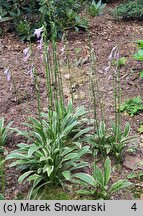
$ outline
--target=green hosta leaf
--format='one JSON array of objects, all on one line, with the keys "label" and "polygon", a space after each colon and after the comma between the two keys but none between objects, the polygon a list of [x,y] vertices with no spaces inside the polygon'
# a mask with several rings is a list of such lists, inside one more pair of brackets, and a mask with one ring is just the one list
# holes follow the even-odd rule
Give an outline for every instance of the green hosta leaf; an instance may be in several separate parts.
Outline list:
[{"label": "green hosta leaf", "polygon": [[104,124],[103,120],[100,124],[99,131],[99,135],[101,138],[105,136],[106,134],[105,122]]},{"label": "green hosta leaf", "polygon": [[44,167],[48,175],[48,177],[50,177],[52,172],[53,172],[54,168],[54,166],[45,165],[45,167]]},{"label": "green hosta leaf", "polygon": [[138,178],[143,176],[143,172],[141,172],[137,173],[129,174],[127,178],[129,179]]},{"label": "green hosta leaf", "polygon": [[79,158],[83,156],[84,155],[89,152],[89,148],[91,148],[89,146],[85,146],[81,148],[78,152],[78,154]]},{"label": "green hosta leaf", "polygon": [[77,178],[82,181],[89,185],[94,186],[94,188],[97,184],[94,178],[88,174],[84,173],[76,173],[78,174],[74,174],[73,177],[76,178]]},{"label": "green hosta leaf", "polygon": [[34,181],[40,177],[41,179],[41,176],[37,174],[33,174],[29,176],[27,180],[30,181]]},{"label": "green hosta leaf", "polygon": [[[10,168],[18,165],[26,164],[26,161],[24,160],[18,160],[14,162],[9,165]],[[30,162],[29,160],[28,163]]]},{"label": "green hosta leaf", "polygon": [[127,59],[125,57],[121,57],[118,61],[118,67],[119,67],[126,64]]},{"label": "green hosta leaf", "polygon": [[13,159],[27,159],[27,156],[24,155],[19,153],[13,153],[9,154],[6,158],[6,160]]},{"label": "green hosta leaf", "polygon": [[70,169],[70,171],[71,171],[83,168],[87,166],[89,166],[88,162],[82,162],[75,165],[75,166]]},{"label": "green hosta leaf", "polygon": [[136,130],[140,133],[143,133],[143,125],[141,125],[140,128],[139,128]]},{"label": "green hosta leaf", "polygon": [[70,125],[66,127],[62,133],[62,136],[66,136],[77,124],[77,121],[74,122]]},{"label": "green hosta leaf", "polygon": [[4,196],[0,193],[0,200],[4,200]]},{"label": "green hosta leaf", "polygon": [[45,161],[47,161],[47,157],[40,157],[40,162]]},{"label": "green hosta leaf", "polygon": [[137,40],[135,41],[138,45],[138,48],[143,49],[143,40]]},{"label": "green hosta leaf", "polygon": [[41,146],[33,145],[29,148],[28,153],[28,157],[31,157],[33,153],[37,151],[39,149],[43,147]]},{"label": "green hosta leaf", "polygon": [[75,158],[78,158],[78,153],[70,153],[64,157],[63,160],[64,161],[71,160]]},{"label": "green hosta leaf", "polygon": [[29,171],[23,174],[18,178],[18,182],[21,183],[22,183],[22,181],[32,173],[33,173],[33,171]]},{"label": "green hosta leaf", "polygon": [[16,145],[20,148],[26,148],[24,149],[31,147],[29,145],[24,143],[21,143]]},{"label": "green hosta leaf", "polygon": [[70,171],[65,171],[63,172],[62,173],[62,174],[68,182],[69,181],[71,180],[71,175]]},{"label": "green hosta leaf", "polygon": [[128,121],[125,126],[125,129],[123,135],[124,133],[124,137],[128,136],[131,128],[130,125],[130,123]]},{"label": "green hosta leaf", "polygon": [[1,131],[4,127],[4,118],[3,116],[0,120],[0,129]]},{"label": "green hosta leaf", "polygon": [[120,180],[116,182],[115,182],[111,187],[109,191],[110,194],[114,194],[113,193],[118,191],[122,189],[132,185],[132,183],[128,181],[124,180]]},{"label": "green hosta leaf", "polygon": [[108,183],[110,179],[111,171],[111,162],[108,156],[107,158],[104,165],[104,185],[105,187]]},{"label": "green hosta leaf", "polygon": [[137,53],[135,53],[134,57],[133,55],[134,59],[138,60],[143,61],[143,49],[139,49]]},{"label": "green hosta leaf", "polygon": [[61,154],[62,158],[63,157],[68,154],[77,149],[77,147],[70,147],[72,148],[67,147],[65,148],[64,149],[64,150]]},{"label": "green hosta leaf", "polygon": [[86,128],[82,130],[75,135],[72,139],[73,141],[79,138],[90,131],[92,129],[90,128]]},{"label": "green hosta leaf", "polygon": [[102,172],[99,168],[100,167],[95,166],[97,165],[95,163],[94,170],[94,179],[102,186],[104,186],[104,178]]},{"label": "green hosta leaf", "polygon": [[143,78],[143,71],[141,71],[140,74],[140,78]]},{"label": "green hosta leaf", "polygon": [[85,195],[89,196],[93,194],[88,190],[77,190],[76,193],[81,195]]}]

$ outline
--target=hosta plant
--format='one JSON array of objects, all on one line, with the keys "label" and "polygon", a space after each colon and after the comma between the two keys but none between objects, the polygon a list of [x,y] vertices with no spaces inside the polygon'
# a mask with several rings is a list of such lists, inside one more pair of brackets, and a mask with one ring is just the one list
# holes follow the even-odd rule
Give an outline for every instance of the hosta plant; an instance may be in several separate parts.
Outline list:
[{"label": "hosta plant", "polygon": [[23,136],[27,138],[30,144],[22,143],[17,145],[18,148],[8,155],[6,159],[16,159],[11,165],[11,167],[16,166],[21,172],[19,179],[20,184],[25,178],[32,183],[32,188],[29,195],[39,192],[37,191],[45,186],[52,187],[63,185],[62,184],[64,180],[70,180],[73,171],[77,170],[88,165],[89,164],[81,160],[82,156],[89,152],[89,146],[81,146],[80,139],[89,129],[84,129],[79,131],[79,119],[85,112],[83,108],[79,108],[75,113],[71,103],[69,103],[68,107],[58,106],[58,111],[54,111],[50,110],[47,113],[43,113],[41,121],[30,117],[30,122],[25,124],[29,129],[26,131],[18,131],[18,134]]},{"label": "hosta plant", "polygon": [[100,125],[98,129],[97,133],[87,139],[88,142],[92,147],[94,154],[99,154],[105,157],[108,155],[112,155],[116,160],[117,163],[119,163],[123,162],[123,156],[127,147],[127,144],[133,142],[133,141],[135,138],[135,136],[129,136],[131,128],[129,123],[127,122],[125,126],[124,131],[121,126],[118,126],[118,127],[113,123],[112,122],[112,126],[108,132],[107,131],[105,123],[103,121],[99,123],[101,124]]},{"label": "hosta plant", "polygon": [[89,136],[88,140],[87,138],[87,142],[91,145],[94,155],[100,154],[104,157],[110,153],[111,149],[111,144],[110,140],[111,136],[107,132],[106,126],[104,121],[101,121],[99,125],[99,127],[96,133],[97,134],[95,134],[91,136]]},{"label": "hosta plant", "polygon": [[132,145],[128,146],[128,144],[132,144],[133,142],[137,137],[133,135],[130,135],[131,127],[129,122],[127,122],[123,130],[120,124],[118,127],[113,123],[112,124],[111,132],[112,134],[110,138],[111,146],[111,155],[113,155],[116,160],[117,163],[122,163],[124,158],[124,155],[127,150],[129,151],[133,149],[133,147]]},{"label": "hosta plant", "polygon": [[98,15],[102,14],[103,10],[106,6],[106,4],[102,4],[102,0],[98,0],[100,1],[97,3],[93,0],[90,6],[89,7],[89,14],[93,17],[97,16]]},{"label": "hosta plant", "polygon": [[111,183],[111,173],[112,171],[111,166],[111,162],[109,158],[107,158],[105,162],[103,167],[103,171],[95,164],[94,163],[93,168],[92,175],[91,175],[84,173],[78,173],[73,175],[73,182],[82,186],[82,189],[75,191],[79,194],[83,196],[83,195],[91,197],[94,199],[110,199],[112,195],[120,190],[129,186],[133,184],[125,179],[116,181],[115,183]]},{"label": "hosta plant", "polygon": [[143,111],[143,102],[140,96],[136,96],[136,97],[126,100],[123,104],[120,105],[120,111],[122,112],[126,112],[132,117],[142,111]]},{"label": "hosta plant", "polygon": [[8,125],[4,126],[4,121],[5,121],[3,117],[0,119],[0,153],[4,152],[3,151],[3,146],[5,145],[8,138],[8,136],[10,133],[10,127],[12,124],[12,123],[11,121]]}]

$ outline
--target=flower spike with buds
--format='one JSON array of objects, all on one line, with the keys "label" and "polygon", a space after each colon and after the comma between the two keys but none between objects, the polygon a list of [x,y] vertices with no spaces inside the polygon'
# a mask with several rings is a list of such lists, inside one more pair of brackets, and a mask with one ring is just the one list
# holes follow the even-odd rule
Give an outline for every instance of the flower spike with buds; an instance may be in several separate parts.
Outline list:
[{"label": "flower spike with buds", "polygon": [[23,51],[23,52],[25,56],[23,60],[26,61],[27,61],[31,54],[29,46],[27,49],[26,47]]},{"label": "flower spike with buds", "polygon": [[8,82],[11,80],[11,74],[9,68],[7,68],[4,72],[5,75]]}]

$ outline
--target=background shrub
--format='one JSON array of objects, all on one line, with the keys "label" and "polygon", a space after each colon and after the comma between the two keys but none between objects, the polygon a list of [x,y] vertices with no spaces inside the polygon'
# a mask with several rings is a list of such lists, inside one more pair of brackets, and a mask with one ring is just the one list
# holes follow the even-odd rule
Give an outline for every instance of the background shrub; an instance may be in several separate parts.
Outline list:
[{"label": "background shrub", "polygon": [[9,19],[13,21],[15,29],[22,40],[29,39],[33,37],[32,33],[34,28],[39,28],[43,24],[47,25],[47,29],[50,37],[51,33],[52,25],[52,23],[54,23],[57,29],[58,36],[62,37],[61,36],[63,31],[67,28],[76,28],[77,31],[80,28],[84,29],[87,28],[87,23],[85,20],[81,19],[79,15],[78,16],[82,4],[82,9],[83,7],[83,1],[73,0],[60,1],[56,0],[35,0],[37,1],[31,0],[24,0],[26,1],[14,0],[8,1],[2,0],[2,2],[0,8],[0,21],[3,22],[9,20]]},{"label": "background shrub", "polygon": [[133,0],[135,1],[129,1],[125,3],[121,4],[116,8],[112,11],[114,12],[112,13],[115,19],[122,19],[127,20],[132,19],[143,20],[143,0],[135,0],[137,1]]}]

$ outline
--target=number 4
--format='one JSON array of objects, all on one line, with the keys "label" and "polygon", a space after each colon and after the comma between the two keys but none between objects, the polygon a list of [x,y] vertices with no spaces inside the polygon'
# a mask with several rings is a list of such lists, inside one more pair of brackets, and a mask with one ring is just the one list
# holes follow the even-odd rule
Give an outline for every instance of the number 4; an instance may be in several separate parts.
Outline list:
[{"label": "number 4", "polygon": [[137,210],[136,203],[134,203],[131,208],[132,210],[136,211]]}]

